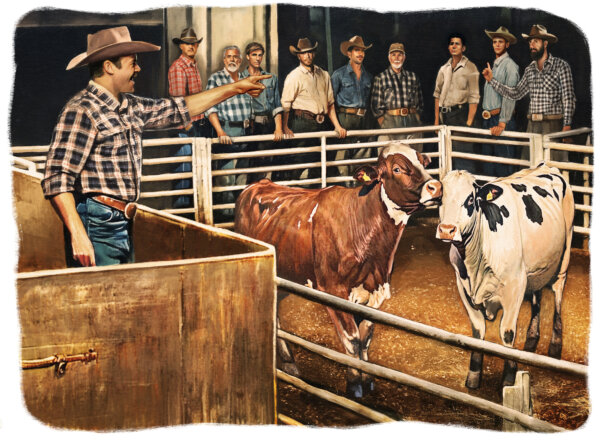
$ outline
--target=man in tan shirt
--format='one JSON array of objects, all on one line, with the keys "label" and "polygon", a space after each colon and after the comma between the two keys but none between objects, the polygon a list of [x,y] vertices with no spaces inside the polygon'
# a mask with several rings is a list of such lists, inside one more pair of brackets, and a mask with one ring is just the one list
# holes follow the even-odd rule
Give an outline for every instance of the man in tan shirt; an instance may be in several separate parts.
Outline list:
[{"label": "man in tan shirt", "polygon": [[[433,95],[435,99],[434,111],[435,117],[434,125],[442,124],[460,126],[472,126],[474,122],[480,97],[479,88],[479,73],[477,67],[464,55],[466,44],[464,36],[455,32],[448,37],[448,49],[451,57],[440,69],[437,76]],[[453,169],[462,169],[472,172],[476,172],[475,162],[466,159],[453,159]],[[474,152],[473,144],[460,142],[453,142],[453,151],[470,153]]]},{"label": "man in tan shirt", "polygon": [[[289,50],[300,62],[299,66],[288,75],[285,80],[281,98],[281,104],[284,111],[283,116],[283,126],[284,134],[291,138],[296,133],[314,132],[328,130],[331,126],[327,123],[326,115],[340,138],[345,138],[347,132],[339,123],[335,109],[335,104],[332,86],[329,74],[324,70],[314,64],[314,53],[318,45],[317,41],[313,46],[308,38],[303,38],[298,41],[297,47],[290,46]],[[321,158],[317,152],[304,155],[294,155],[289,163],[318,162]],[[297,180],[302,173],[303,169],[291,170],[293,171],[278,173],[275,177],[276,181],[280,177],[286,180]],[[317,144],[313,138],[296,142],[296,146],[308,146]],[[309,173],[309,178],[315,178],[319,176],[319,168],[310,168]]]}]

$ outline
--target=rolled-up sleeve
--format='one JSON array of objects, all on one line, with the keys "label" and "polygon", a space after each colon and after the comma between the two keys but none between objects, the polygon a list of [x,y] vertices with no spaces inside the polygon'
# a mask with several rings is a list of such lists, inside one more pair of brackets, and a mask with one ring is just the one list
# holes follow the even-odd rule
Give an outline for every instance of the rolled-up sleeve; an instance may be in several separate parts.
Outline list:
[{"label": "rolled-up sleeve", "polygon": [[281,105],[284,111],[290,111],[293,103],[298,93],[299,87],[299,81],[295,77],[293,70],[286,78],[284,82],[284,85],[281,97]]}]

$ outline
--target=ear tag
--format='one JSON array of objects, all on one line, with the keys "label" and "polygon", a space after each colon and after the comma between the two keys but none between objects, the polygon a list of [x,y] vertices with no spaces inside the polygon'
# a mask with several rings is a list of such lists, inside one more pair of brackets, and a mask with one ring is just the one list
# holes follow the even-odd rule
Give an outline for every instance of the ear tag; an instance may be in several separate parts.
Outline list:
[{"label": "ear tag", "polygon": [[486,199],[488,201],[489,201],[493,199],[493,194],[491,191],[487,194]]},{"label": "ear tag", "polygon": [[372,180],[371,179],[365,172],[365,175],[364,173],[362,177],[363,181],[367,182]]}]

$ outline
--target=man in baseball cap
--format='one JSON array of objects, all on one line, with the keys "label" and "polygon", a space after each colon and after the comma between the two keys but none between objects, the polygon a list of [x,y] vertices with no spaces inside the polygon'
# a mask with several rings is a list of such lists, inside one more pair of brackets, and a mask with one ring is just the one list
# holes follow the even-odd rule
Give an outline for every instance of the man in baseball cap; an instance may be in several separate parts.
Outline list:
[{"label": "man in baseball cap", "polygon": [[142,133],[145,128],[167,128],[190,124],[192,116],[199,114],[213,105],[236,94],[249,93],[257,96],[264,87],[259,81],[269,76],[251,77],[237,83],[189,96],[164,99],[148,99],[133,95],[135,80],[141,69],[137,60],[137,53],[159,51],[160,47],[150,43],[132,40],[128,28],[123,26],[102,30],[88,36],[86,51],[73,58],[67,66],[68,70],[88,65],[91,78],[86,88],[70,99],[62,111],[55,129],[48,154],[42,187],[45,197],[49,199],[65,226],[65,236],[68,242],[66,259],[69,266],[91,266],[133,262],[133,249],[130,231],[136,201],[140,194],[142,159]]}]

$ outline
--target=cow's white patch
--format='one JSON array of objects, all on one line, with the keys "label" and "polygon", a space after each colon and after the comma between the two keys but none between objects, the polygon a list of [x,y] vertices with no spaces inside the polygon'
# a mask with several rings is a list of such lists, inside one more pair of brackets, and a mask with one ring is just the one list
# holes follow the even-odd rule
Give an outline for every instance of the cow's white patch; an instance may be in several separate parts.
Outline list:
[{"label": "cow's white patch", "polygon": [[394,222],[396,226],[402,224],[406,225],[410,216],[401,209],[401,207],[396,204],[388,197],[383,185],[381,185],[381,197],[387,209],[387,213]]},{"label": "cow's white patch", "polygon": [[385,283],[384,285],[380,285],[377,289],[371,292],[365,289],[363,284],[352,289],[349,296],[348,300],[355,303],[364,305],[378,309],[386,299],[391,298],[391,292],[389,284]]},{"label": "cow's white patch", "polygon": [[299,220],[297,224],[297,229],[300,229],[301,225],[301,221]]},{"label": "cow's white patch", "polygon": [[314,208],[310,215],[308,222],[309,223],[311,223],[314,215],[316,212],[318,207],[318,203],[317,203]]}]

